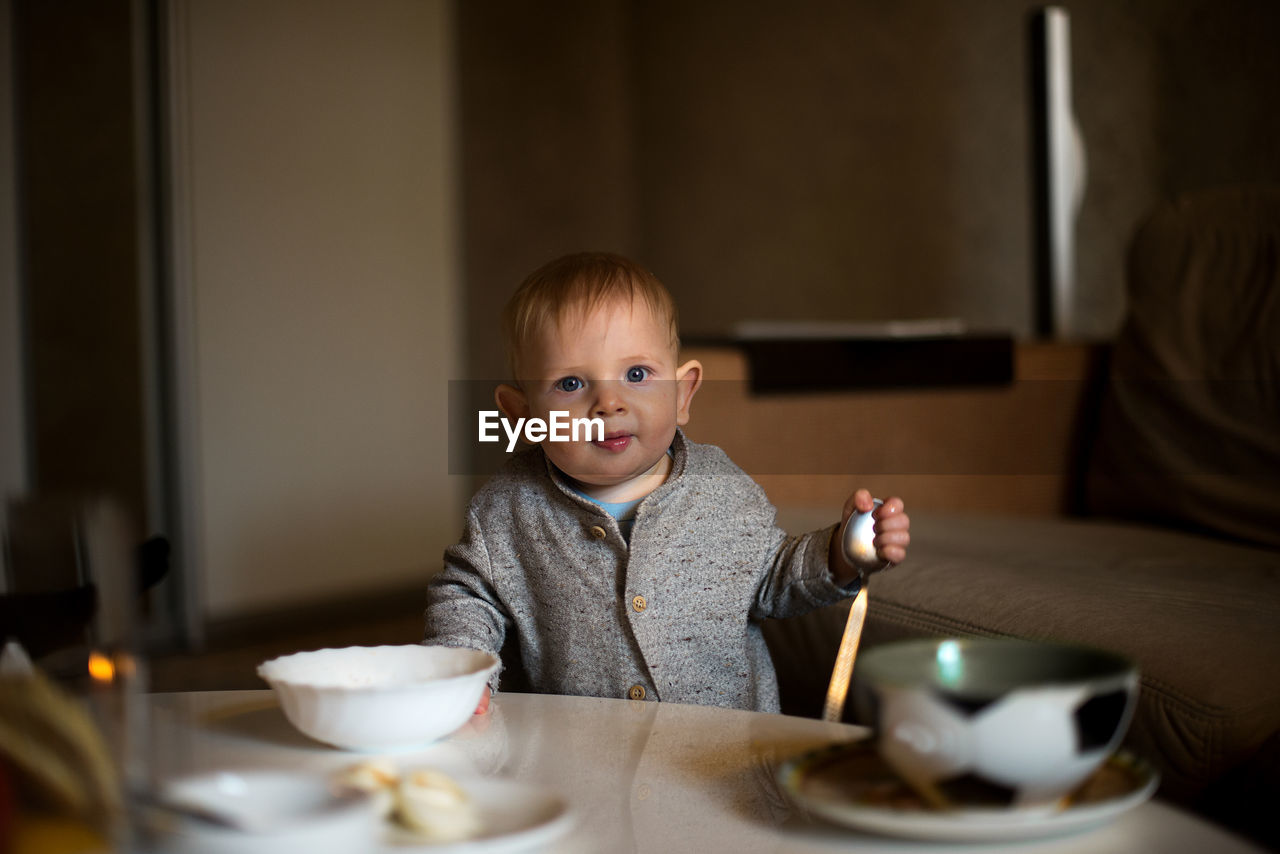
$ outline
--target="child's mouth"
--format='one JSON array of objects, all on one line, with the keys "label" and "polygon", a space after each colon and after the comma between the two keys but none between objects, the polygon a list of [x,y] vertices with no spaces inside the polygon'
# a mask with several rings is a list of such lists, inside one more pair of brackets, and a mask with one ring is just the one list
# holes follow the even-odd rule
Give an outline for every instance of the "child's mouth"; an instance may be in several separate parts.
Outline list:
[{"label": "child's mouth", "polygon": [[603,440],[594,441],[593,444],[605,450],[616,453],[620,453],[628,447],[632,439],[632,434],[619,434],[606,436]]}]

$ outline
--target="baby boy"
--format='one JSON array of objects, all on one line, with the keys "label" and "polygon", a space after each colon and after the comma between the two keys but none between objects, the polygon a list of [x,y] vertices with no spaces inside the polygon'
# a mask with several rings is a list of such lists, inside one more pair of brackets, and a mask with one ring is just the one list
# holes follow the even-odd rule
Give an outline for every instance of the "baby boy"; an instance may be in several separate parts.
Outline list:
[{"label": "baby boy", "polygon": [[[514,295],[503,318],[514,384],[497,387],[496,404],[507,419],[551,418],[552,411],[603,422],[604,431],[576,441],[544,441],[516,452],[470,501],[461,540],[445,552],[445,567],[429,584],[425,642],[501,653],[504,645],[525,686],[536,692],[642,699],[778,711],[776,675],[759,625],[763,618],[796,616],[857,593],[860,575],[844,559],[840,534],[851,513],[873,509],[871,493],[860,489],[847,499],[839,525],[792,537],[775,525],[775,511],[761,488],[717,447],[690,441],[682,432],[703,375],[696,359],[678,364],[677,312],[667,289],[647,270],[618,255],[587,253],[558,258],[531,274]],[[892,496],[874,510],[877,556],[891,564],[905,559],[910,523],[900,499]],[[476,712],[488,707],[487,693]]]}]

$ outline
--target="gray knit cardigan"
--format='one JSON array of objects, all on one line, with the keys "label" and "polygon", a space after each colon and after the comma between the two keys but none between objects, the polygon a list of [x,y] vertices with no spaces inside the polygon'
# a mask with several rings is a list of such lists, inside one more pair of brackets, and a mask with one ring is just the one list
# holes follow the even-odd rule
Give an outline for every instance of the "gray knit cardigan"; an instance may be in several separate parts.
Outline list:
[{"label": "gray knit cardigan", "polygon": [[504,661],[520,688],[537,692],[654,700],[770,711],[779,710],[776,676],[759,624],[763,618],[795,616],[854,594],[858,584],[839,588],[828,570],[828,547],[836,525],[792,538],[775,525],[776,512],[760,487],[717,447],[688,441],[679,430],[672,445],[673,467],[667,481],[639,505],[629,545],[609,513],[575,493],[537,446],[517,452],[471,500],[461,541],[446,550],[444,569],[429,581],[425,642],[501,653],[509,640]]}]

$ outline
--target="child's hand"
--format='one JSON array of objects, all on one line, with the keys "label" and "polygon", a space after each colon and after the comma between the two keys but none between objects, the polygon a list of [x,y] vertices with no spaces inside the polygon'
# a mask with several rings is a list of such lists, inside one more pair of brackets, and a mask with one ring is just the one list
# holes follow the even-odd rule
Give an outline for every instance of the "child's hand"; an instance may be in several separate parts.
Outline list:
[{"label": "child's hand", "polygon": [[877,507],[870,492],[865,489],[858,489],[845,503],[842,514],[841,526],[832,539],[829,560],[829,564],[839,584],[846,585],[858,575],[857,569],[845,560],[842,547],[844,528],[852,514],[873,511],[876,554],[881,559],[891,564],[901,563],[906,557],[906,551],[910,541],[909,525],[910,521],[901,498],[892,495]]},{"label": "child's hand", "polygon": [[490,704],[490,694],[488,689],[486,688],[482,694],[477,706],[473,713],[475,715],[482,715],[488,712]]}]

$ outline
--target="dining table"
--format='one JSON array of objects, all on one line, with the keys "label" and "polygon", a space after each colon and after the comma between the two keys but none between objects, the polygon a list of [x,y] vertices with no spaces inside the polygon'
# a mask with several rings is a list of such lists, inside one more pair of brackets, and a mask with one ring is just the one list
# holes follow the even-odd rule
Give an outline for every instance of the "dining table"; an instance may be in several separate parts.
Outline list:
[{"label": "dining table", "polygon": [[[479,852],[528,849],[561,852],[734,852],[950,852],[994,850],[960,828],[953,839],[914,839],[910,824],[874,829],[822,816],[788,787],[788,769],[839,746],[864,745],[870,732],[859,726],[794,716],[653,701],[498,692],[486,714],[473,716],[460,730],[432,744],[380,755],[353,753],[312,740],[293,727],[270,690],[152,693],[145,696],[147,773],[157,783],[210,772],[284,770],[331,779],[370,759],[386,760],[404,768],[429,766],[460,780],[504,780],[556,797],[566,807],[554,833],[477,840],[464,850]],[[1260,850],[1244,839],[1156,796],[1105,815],[1093,826],[1063,825],[1062,832],[1015,834],[998,844],[1004,852],[1163,852],[1251,852]],[[434,851],[432,844],[372,839],[370,851]]]}]

